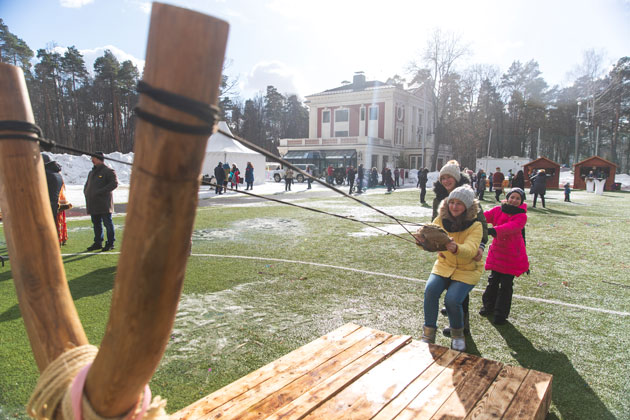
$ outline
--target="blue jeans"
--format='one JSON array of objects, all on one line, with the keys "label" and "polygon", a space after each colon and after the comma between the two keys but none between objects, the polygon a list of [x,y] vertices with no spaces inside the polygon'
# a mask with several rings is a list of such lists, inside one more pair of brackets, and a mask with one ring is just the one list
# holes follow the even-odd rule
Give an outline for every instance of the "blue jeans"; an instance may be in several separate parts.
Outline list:
[{"label": "blue jeans", "polygon": [[101,223],[104,225],[107,232],[107,243],[112,244],[115,242],[114,227],[111,213],[104,214],[96,214],[91,215],[91,219],[93,224],[94,236],[94,243],[102,244],[103,240],[103,231]]},{"label": "blue jeans", "polygon": [[439,299],[444,290],[447,290],[444,302],[448,313],[450,328],[463,328],[464,326],[462,303],[474,286],[458,281],[436,275],[432,273],[429,278],[425,287],[424,308],[425,326],[436,328],[439,308]]}]

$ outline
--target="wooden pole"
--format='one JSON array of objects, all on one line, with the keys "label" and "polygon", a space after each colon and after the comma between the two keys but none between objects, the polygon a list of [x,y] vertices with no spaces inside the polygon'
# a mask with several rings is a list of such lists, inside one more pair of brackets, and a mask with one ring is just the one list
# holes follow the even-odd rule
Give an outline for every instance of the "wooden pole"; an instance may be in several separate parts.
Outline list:
[{"label": "wooden pole", "polygon": [[[51,210],[43,164],[37,143],[25,140],[1,139],[0,144],[0,207],[3,213],[4,228],[14,281],[20,308],[37,366],[41,372],[55,359],[65,351],[88,342],[80,322],[68,288],[59,246],[58,238]],[[15,120],[33,123],[34,119],[22,69],[0,62],[0,120]],[[11,134],[8,130],[1,134]]]},{"label": "wooden pole", "polygon": [[[163,129],[141,120],[137,120],[135,152],[125,230],[107,329],[98,354],[87,377],[86,386],[87,397],[98,414],[107,418],[124,414],[135,405],[144,386],[150,379],[158,365],[170,336],[183,281],[197,202],[201,168],[208,136],[181,134]],[[210,104],[217,103],[228,30],[227,22],[187,10],[154,2],[152,12],[143,80],[152,86]],[[142,94],[138,107],[165,118],[182,123],[200,125],[198,119],[159,104]]]}]

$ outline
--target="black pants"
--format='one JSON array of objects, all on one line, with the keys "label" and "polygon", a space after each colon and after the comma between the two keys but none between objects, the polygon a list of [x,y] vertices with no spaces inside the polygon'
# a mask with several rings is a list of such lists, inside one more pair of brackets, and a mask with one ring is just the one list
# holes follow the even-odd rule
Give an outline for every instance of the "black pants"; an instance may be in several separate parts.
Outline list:
[{"label": "black pants", "polygon": [[478,196],[479,200],[483,200],[484,195],[485,191],[485,187],[484,189],[478,189]]},{"label": "black pants", "polygon": [[423,205],[425,203],[426,189],[426,185],[422,186],[421,184],[420,191],[420,201]]},{"label": "black pants", "polygon": [[[537,199],[539,195],[538,193],[534,193],[533,206],[533,207],[537,207],[536,206]],[[545,208],[545,203],[544,194],[540,194],[541,201],[542,203],[542,207]]]},{"label": "black pants", "polygon": [[350,180],[348,181],[349,185],[349,194],[351,194],[353,190],[354,184],[354,180]]},{"label": "black pants", "polygon": [[502,193],[503,192],[502,189],[495,189],[495,191],[496,201],[500,201],[500,196]]},{"label": "black pants", "polygon": [[488,278],[488,284],[483,294],[482,299],[484,309],[489,312],[494,311],[494,315],[506,318],[509,316],[513,292],[513,285],[514,275],[500,273],[496,271],[492,271]]},{"label": "black pants", "polygon": [[563,201],[567,202],[570,202],[570,194],[565,193],[565,200]]},{"label": "black pants", "polygon": [[292,179],[293,178],[285,178],[285,191],[291,191]]}]

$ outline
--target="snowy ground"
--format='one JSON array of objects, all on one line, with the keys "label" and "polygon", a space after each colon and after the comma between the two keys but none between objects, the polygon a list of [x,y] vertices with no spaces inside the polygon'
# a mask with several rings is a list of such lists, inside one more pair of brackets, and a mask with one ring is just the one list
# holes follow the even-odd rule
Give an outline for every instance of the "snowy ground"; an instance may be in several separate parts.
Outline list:
[{"label": "snowy ground", "polygon": [[[85,207],[85,200],[83,193],[83,186],[88,174],[92,167],[91,159],[88,155],[77,156],[66,154],[50,154],[53,160],[57,161],[62,167],[62,174],[66,187],[68,200],[76,207]],[[282,195],[282,199],[301,198],[299,194],[307,189],[307,182],[293,184],[292,192],[284,192],[284,182],[267,181],[255,186],[253,192],[260,195]],[[109,160],[105,162],[115,169],[119,180],[119,186],[114,192],[114,203],[126,203],[128,200],[131,166]],[[213,198],[219,201],[227,197],[239,194],[232,191],[220,196],[215,196],[208,186],[201,186],[198,198],[203,199]],[[105,155],[107,157],[131,163],[133,162],[133,153],[123,154],[116,152]],[[624,174],[617,174],[615,180],[622,183],[622,190],[630,190],[630,175]],[[560,186],[564,185],[566,182],[573,183],[573,174],[569,171],[562,171],[560,175]],[[412,171],[411,176],[399,191],[409,188],[415,188],[416,184],[415,171]],[[427,185],[430,189],[437,178],[438,172],[430,172]],[[312,183],[313,191],[324,191],[328,189],[317,183]],[[383,194],[383,189],[369,190],[367,194]],[[342,185],[341,189],[348,189]]]}]

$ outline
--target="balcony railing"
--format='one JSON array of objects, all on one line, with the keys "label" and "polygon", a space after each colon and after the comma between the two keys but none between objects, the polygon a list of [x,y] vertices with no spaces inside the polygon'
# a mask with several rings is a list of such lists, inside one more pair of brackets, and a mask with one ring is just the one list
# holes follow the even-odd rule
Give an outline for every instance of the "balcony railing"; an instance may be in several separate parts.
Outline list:
[{"label": "balcony railing", "polygon": [[360,137],[344,137],[322,138],[291,139],[280,139],[280,147],[318,146],[341,145],[366,145],[366,144],[378,146],[385,146],[392,147],[392,141],[390,140],[376,138],[372,137],[362,136]]}]

